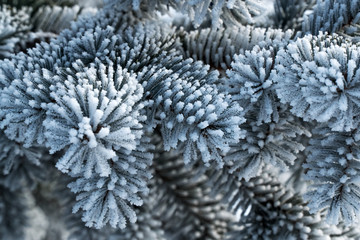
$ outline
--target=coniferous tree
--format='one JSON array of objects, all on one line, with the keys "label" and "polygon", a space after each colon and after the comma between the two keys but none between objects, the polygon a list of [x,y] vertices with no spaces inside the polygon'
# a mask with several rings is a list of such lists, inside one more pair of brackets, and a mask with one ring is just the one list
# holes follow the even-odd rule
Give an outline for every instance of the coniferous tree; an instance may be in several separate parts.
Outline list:
[{"label": "coniferous tree", "polygon": [[[0,0],[0,240],[29,239],[39,230],[34,223],[40,219],[46,222],[38,239],[100,240],[235,239],[360,239],[359,223],[360,215],[360,134],[360,46],[357,39],[360,34],[360,2],[355,0],[260,1],[252,0],[155,0],[96,0],[92,1],[70,0]],[[37,218],[30,212],[38,212]]]}]

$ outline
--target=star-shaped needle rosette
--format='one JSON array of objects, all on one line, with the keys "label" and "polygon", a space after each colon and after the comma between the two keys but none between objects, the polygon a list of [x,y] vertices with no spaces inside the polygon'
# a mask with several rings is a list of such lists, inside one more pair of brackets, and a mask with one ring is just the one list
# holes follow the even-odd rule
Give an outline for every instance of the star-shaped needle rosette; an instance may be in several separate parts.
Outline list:
[{"label": "star-shaped needle rosette", "polygon": [[46,139],[46,145],[52,153],[64,149],[64,155],[58,160],[56,167],[63,172],[78,176],[82,173],[85,178],[89,178],[95,173],[102,177],[109,176],[111,172],[111,159],[117,160],[116,153],[120,148],[131,151],[135,149],[143,133],[141,122],[145,121],[146,117],[141,114],[144,105],[141,101],[143,90],[140,84],[138,84],[136,78],[123,69],[110,63],[106,66],[98,61],[85,68],[81,63],[77,62],[63,74],[59,73],[58,77],[63,79],[53,86],[51,95],[54,100],[48,105],[47,117],[44,122]]}]

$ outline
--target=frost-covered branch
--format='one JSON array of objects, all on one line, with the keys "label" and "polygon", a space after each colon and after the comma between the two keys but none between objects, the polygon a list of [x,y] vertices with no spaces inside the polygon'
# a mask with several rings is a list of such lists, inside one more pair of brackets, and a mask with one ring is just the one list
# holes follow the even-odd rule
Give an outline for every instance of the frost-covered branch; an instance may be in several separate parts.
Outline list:
[{"label": "frost-covered branch", "polygon": [[310,141],[309,154],[306,162],[303,166],[306,170],[306,178],[314,182],[306,195],[306,199],[308,199],[312,212],[318,211],[325,208],[328,209],[327,216],[327,221],[332,224],[336,224],[343,219],[347,225],[359,221],[359,210],[358,203],[360,199],[359,174],[360,169],[359,154],[359,133],[356,131],[345,133],[331,132],[327,127],[319,127],[314,130],[314,136]]},{"label": "frost-covered branch", "polygon": [[340,131],[350,131],[358,126],[359,98],[359,56],[358,58],[360,48],[352,44],[345,39],[335,35],[330,36],[324,35],[318,36],[308,36],[301,38],[290,44],[284,50],[280,50],[277,56],[276,63],[277,74],[275,77],[277,94],[282,103],[289,103],[292,107],[291,112],[307,121],[314,120],[321,122],[326,122],[333,130]]}]

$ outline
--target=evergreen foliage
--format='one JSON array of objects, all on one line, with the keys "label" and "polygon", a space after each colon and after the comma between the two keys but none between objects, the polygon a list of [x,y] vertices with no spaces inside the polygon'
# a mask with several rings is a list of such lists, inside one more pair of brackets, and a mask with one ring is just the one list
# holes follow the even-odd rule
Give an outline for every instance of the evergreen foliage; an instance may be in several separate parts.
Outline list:
[{"label": "evergreen foliage", "polygon": [[[319,127],[314,130],[314,136],[310,141],[309,149],[310,153],[307,162],[303,167],[307,169],[306,178],[314,180],[314,185],[311,186],[311,190],[307,193],[306,198],[309,199],[309,205],[314,211],[325,208],[329,208],[327,217],[331,223],[338,224],[340,219],[344,219],[349,223],[354,222],[358,222],[359,214],[357,205],[355,203],[360,196],[358,181],[359,160],[359,133],[356,131],[345,133],[332,132],[325,127]],[[324,156],[324,151],[327,154]]]},{"label": "evergreen foliage", "polygon": [[259,1],[253,0],[155,0],[95,0],[91,1],[71,0],[0,0],[0,240],[33,239],[34,233],[39,239],[100,240],[265,239],[360,239],[359,221],[360,217],[360,123],[360,3],[354,0]]},{"label": "evergreen foliage", "polygon": [[336,131],[349,131],[357,127],[357,123],[359,103],[359,81],[358,56],[360,48],[351,44],[341,37],[334,35],[330,37],[323,35],[316,37],[307,36],[289,44],[286,48],[279,51],[277,59],[277,75],[275,78],[278,86],[276,90],[281,102],[288,103],[292,106],[292,112],[296,115],[302,117],[305,121],[314,120],[321,122],[327,122],[332,129]]},{"label": "evergreen foliage", "polygon": [[308,16],[304,20],[302,29],[303,33],[310,33],[316,36],[321,31],[323,32],[334,33],[338,31],[342,28],[347,28],[346,24],[347,25],[351,24],[352,21],[357,22],[360,16],[359,12],[360,8],[360,3],[355,0],[342,0],[338,1],[332,0],[319,0],[314,8],[314,11]]},{"label": "evergreen foliage", "polygon": [[256,1],[252,0],[231,0],[224,1],[220,0],[192,1],[183,0],[179,1],[167,0],[144,1],[134,0],[128,0],[124,1],[120,0],[105,0],[105,7],[114,7],[120,10],[129,10],[142,11],[140,10],[150,11],[159,10],[164,12],[170,6],[184,13],[186,13],[196,27],[203,23],[205,21],[211,21],[212,26],[215,27],[219,26],[221,22],[226,21],[224,22],[230,24],[243,23],[253,23],[253,16],[259,15],[262,9],[260,4]]}]

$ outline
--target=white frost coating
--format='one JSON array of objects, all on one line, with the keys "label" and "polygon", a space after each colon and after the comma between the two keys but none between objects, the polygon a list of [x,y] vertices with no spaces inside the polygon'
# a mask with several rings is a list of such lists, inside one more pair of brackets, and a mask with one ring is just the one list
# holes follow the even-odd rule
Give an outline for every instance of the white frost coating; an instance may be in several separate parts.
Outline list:
[{"label": "white frost coating", "polygon": [[[203,0],[199,1],[181,0],[171,2],[171,6],[182,13],[187,15],[196,27],[200,26],[201,23],[207,19],[211,19],[213,28],[217,28],[222,24],[224,20],[233,24],[238,22],[243,23],[253,23],[253,17],[265,11],[264,7],[257,1],[253,0]],[[116,5],[119,10],[127,10],[125,11],[133,10],[138,11],[142,5],[150,6],[151,10],[161,9],[170,5],[169,1],[138,0],[128,0],[124,1],[116,0],[105,0],[104,2],[106,8],[114,8]],[[232,16],[233,13],[236,16]]]},{"label": "white frost coating", "polygon": [[[354,135],[359,134],[356,132],[343,133],[330,132],[327,127],[317,127],[314,131],[315,135],[310,142],[311,146],[308,148],[311,153],[307,159],[307,163],[303,166],[307,170],[306,179],[314,181],[314,185],[310,187],[305,196],[309,202],[309,206],[313,212],[326,208],[327,210],[327,221],[331,224],[337,224],[341,219],[347,224],[360,221],[360,213],[356,203],[360,200],[359,185],[359,174],[360,170],[358,160],[360,157],[359,144],[356,140],[354,143]],[[325,155],[327,157],[326,161],[322,161]]]},{"label": "white frost coating", "polygon": [[[124,228],[127,221],[133,222],[137,219],[132,205],[141,205],[143,195],[149,191],[146,182],[151,176],[147,168],[151,164],[152,154],[148,152],[149,146],[148,139],[143,137],[142,123],[147,119],[140,112],[145,105],[140,102],[143,95],[143,89],[134,76],[118,66],[116,68],[110,63],[105,65],[98,61],[86,67],[82,66],[80,61],[74,67],[76,71],[76,78],[69,77],[66,82],[60,82],[51,87],[51,96],[55,99],[47,105],[47,118],[43,124],[45,129],[46,143],[52,153],[63,149],[64,153],[55,165],[58,169],[76,178],[69,186],[77,195],[77,202],[73,209],[74,213],[82,209],[82,219],[88,227],[101,228],[108,224],[115,228]],[[73,70],[69,68],[66,72],[73,77]]]},{"label": "white frost coating", "polygon": [[310,136],[310,133],[297,123],[292,115],[287,112],[285,107],[279,110],[281,121],[268,123],[258,124],[255,120],[256,113],[250,112],[248,114],[248,121],[241,126],[246,132],[246,137],[237,144],[231,145],[231,149],[225,158],[226,163],[230,166],[230,172],[237,175],[240,179],[244,178],[246,181],[257,175],[264,165],[270,164],[278,167],[282,170],[286,170],[289,166],[293,165],[299,152],[304,150],[304,146],[297,141],[297,136],[306,135]]},{"label": "white frost coating", "polygon": [[95,135],[99,138],[104,138],[109,135],[110,131],[110,128],[108,127],[102,127],[98,133]]},{"label": "white frost coating", "polygon": [[[321,35],[317,37],[313,36],[306,36],[287,46],[286,50],[280,50],[276,58],[278,71],[275,77],[277,87],[276,91],[281,101],[291,105],[294,114],[307,120],[316,120],[320,122],[328,122],[333,131],[349,131],[357,127],[358,123],[353,119],[357,119],[360,111],[360,96],[354,93],[360,91],[359,47],[351,44],[339,36],[329,36]],[[316,46],[322,41],[327,41],[328,45],[320,47]],[[301,57],[295,54],[302,52]]]},{"label": "white frost coating", "polygon": [[[244,120],[242,116],[242,108],[230,98],[229,94],[219,93],[215,85],[208,84],[205,82],[213,82],[219,77],[216,72],[209,73],[200,63],[193,64],[189,61],[189,66],[185,65],[182,67],[187,70],[178,70],[179,72],[184,71],[180,79],[176,76],[172,76],[158,83],[155,81],[148,81],[155,85],[145,86],[150,89],[156,88],[158,92],[155,92],[157,100],[152,108],[159,108],[160,121],[161,131],[165,150],[169,150],[172,148],[184,148],[184,163],[193,163],[197,158],[197,151],[201,154],[201,158],[208,166],[211,161],[216,161],[219,166],[223,165],[223,156],[229,149],[229,144],[237,142],[243,136],[239,126]],[[196,80],[190,75],[186,77],[191,70],[199,72],[198,74],[204,78],[203,82]],[[162,69],[156,72],[160,75],[164,74]],[[146,73],[152,70],[146,69]]]},{"label": "white frost coating", "polygon": [[238,101],[244,107],[246,111],[255,107],[259,109],[257,116],[257,123],[260,124],[264,122],[277,121],[278,117],[278,110],[279,104],[276,97],[273,78],[275,73],[273,68],[275,64],[275,50],[271,47],[268,49],[262,49],[258,47],[254,47],[252,51],[247,51],[243,54],[235,55],[234,60],[231,64],[232,68],[227,71],[227,89],[234,99]]},{"label": "white frost coating", "polygon": [[[4,132],[8,138],[18,141],[28,147],[35,144],[43,144],[45,140],[44,129],[42,122],[45,117],[45,112],[47,108],[47,103],[50,102],[50,91],[48,87],[50,81],[46,76],[50,75],[53,76],[48,70],[42,69],[40,70],[35,70],[32,72],[15,71],[10,75],[0,76],[3,80],[1,81],[10,81],[8,86],[3,88],[1,92],[0,110],[0,115],[1,119],[0,124],[2,128],[6,128]],[[12,67],[16,67],[10,62],[5,62],[6,67],[2,66],[3,69],[8,69],[5,71],[11,71]],[[39,92],[37,85],[41,83],[47,85]],[[56,83],[56,78],[53,78],[53,83]]]},{"label": "white frost coating", "polygon": [[[84,175],[87,179],[95,173],[101,176],[109,176],[110,172],[110,168],[109,161],[116,156],[114,149],[124,149],[131,151],[135,149],[137,144],[138,139],[142,136],[141,123],[145,119],[138,111],[144,106],[138,103],[142,95],[142,88],[136,81],[136,79],[120,68],[117,68],[116,73],[117,78],[114,79],[106,74],[108,68],[110,73],[114,71],[112,65],[106,66],[101,63],[91,64],[89,68],[81,67],[78,62],[76,75],[78,79],[69,78],[65,85],[58,83],[52,91],[52,95],[57,102],[48,104],[49,112],[49,116],[44,125],[46,130],[45,134],[47,138],[46,144],[52,152],[68,147],[63,157],[56,166],[62,171],[77,174],[81,173],[82,166],[84,166]],[[94,78],[94,74],[100,76],[100,79]],[[117,90],[116,86],[123,86]],[[127,98],[121,98],[126,94]],[[120,84],[122,80],[125,84]],[[76,93],[83,93],[80,95]]]}]

